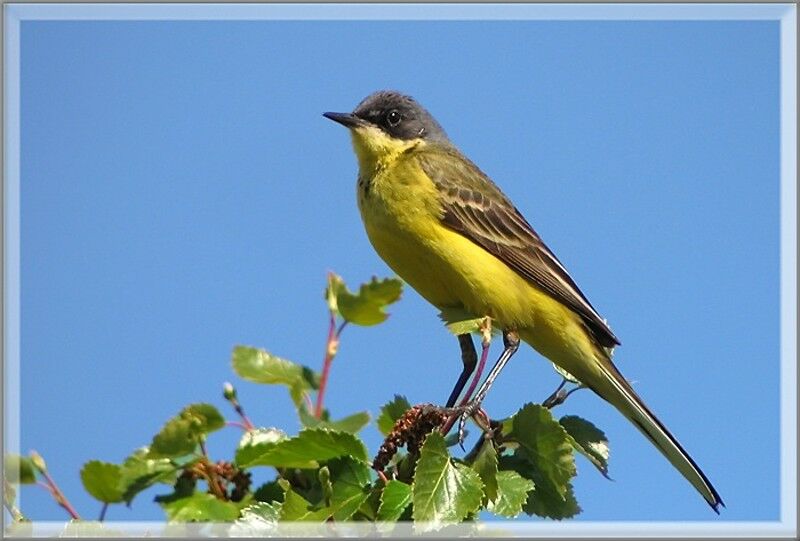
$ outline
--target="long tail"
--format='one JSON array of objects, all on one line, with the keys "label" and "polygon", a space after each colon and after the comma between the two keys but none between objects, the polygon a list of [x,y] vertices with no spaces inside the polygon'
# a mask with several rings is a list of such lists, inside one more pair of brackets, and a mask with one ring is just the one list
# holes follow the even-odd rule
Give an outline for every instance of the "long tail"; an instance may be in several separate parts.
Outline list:
[{"label": "long tail", "polygon": [[683,476],[692,484],[717,514],[719,514],[719,506],[724,504],[720,496],[707,477],[678,441],[648,408],[609,358],[603,353],[598,352],[598,371],[594,372],[586,381],[575,374],[581,381],[614,406],[642,432]]}]

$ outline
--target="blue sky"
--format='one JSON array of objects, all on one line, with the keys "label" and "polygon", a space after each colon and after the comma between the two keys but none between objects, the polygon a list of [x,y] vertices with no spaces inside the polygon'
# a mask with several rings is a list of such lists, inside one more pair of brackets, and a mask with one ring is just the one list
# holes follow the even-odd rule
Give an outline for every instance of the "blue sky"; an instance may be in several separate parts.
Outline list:
[{"label": "blue sky", "polygon": [[[320,369],[328,316],[322,295],[327,270],[339,272],[350,285],[392,273],[371,249],[355,204],[355,162],[345,130],[320,116],[323,111],[348,111],[374,89],[395,88],[412,94],[434,114],[457,145],[502,187],[554,251],[623,342],[615,357],[618,366],[711,478],[727,504],[722,520],[777,520],[779,515],[779,23],[772,21],[450,21],[257,21],[197,22],[23,21],[21,37],[21,450],[38,449],[67,496],[85,517],[96,517],[100,505],[82,491],[78,471],[90,458],[117,462],[150,439],[166,419],[190,402],[209,401],[234,418],[221,397],[222,382],[232,380],[256,424],[300,429],[285,390],[241,382],[229,369],[233,345],[249,344]],[[397,392],[413,402],[444,402],[460,369],[457,342],[441,325],[433,308],[409,288],[382,327],[346,329],[326,400],[335,417],[366,409],[374,413]],[[584,512],[577,520],[716,520],[704,502],[637,430],[589,390],[574,394],[558,413],[582,415],[606,431],[611,443],[610,483],[579,457],[575,492]],[[507,367],[484,405],[493,417],[504,417],[529,401],[542,401],[560,381],[548,363],[526,346]],[[66,515],[42,490],[26,486],[22,511],[35,520],[62,520]],[[111,507],[109,520],[160,520],[164,514],[150,500],[161,488],[140,495],[131,508]],[[233,428],[212,435],[209,449],[214,458],[229,458],[239,435]],[[362,433],[373,453],[381,441],[372,425]]]}]

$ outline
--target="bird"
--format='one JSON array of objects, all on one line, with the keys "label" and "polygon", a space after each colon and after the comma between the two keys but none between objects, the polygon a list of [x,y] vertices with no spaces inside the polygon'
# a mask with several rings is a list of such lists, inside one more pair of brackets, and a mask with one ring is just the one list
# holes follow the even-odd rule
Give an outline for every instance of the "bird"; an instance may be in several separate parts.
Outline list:
[{"label": "bird", "polygon": [[[604,399],[635,425],[700,494],[717,514],[724,502],[706,475],[661,421],[652,413],[612,361],[611,354],[620,341],[561,263],[514,204],[482,170],[457,149],[437,120],[415,98],[394,90],[381,90],[368,95],[350,113],[324,112],[323,116],[348,128],[358,164],[357,203],[369,241],[379,255],[395,273],[440,311],[457,310],[476,318],[489,317],[502,334],[504,350],[468,405],[474,413],[501,371],[523,341]],[[458,335],[463,366],[446,406],[453,406],[477,364],[475,348],[470,334]]]}]

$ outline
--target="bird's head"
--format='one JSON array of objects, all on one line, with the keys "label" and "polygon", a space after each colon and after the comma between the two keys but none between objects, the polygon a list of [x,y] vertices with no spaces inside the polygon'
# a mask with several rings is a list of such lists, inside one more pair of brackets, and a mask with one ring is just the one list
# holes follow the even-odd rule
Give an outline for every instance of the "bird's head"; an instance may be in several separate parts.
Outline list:
[{"label": "bird's head", "polygon": [[378,91],[365,98],[352,113],[341,113],[327,112],[322,115],[350,129],[355,150],[362,164],[389,157],[421,143],[447,143],[448,139],[443,129],[430,113],[411,97],[395,91]]}]

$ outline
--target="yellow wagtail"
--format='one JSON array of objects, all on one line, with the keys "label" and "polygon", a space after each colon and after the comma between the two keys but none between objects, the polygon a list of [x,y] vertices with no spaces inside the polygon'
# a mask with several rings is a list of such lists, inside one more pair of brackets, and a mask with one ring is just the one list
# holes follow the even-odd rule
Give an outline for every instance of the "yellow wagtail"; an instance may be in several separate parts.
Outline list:
[{"label": "yellow wagtail", "polygon": [[[477,318],[488,316],[502,330],[505,349],[472,400],[468,411],[475,412],[499,372],[519,347],[520,338],[614,406],[644,434],[718,513],[723,501],[707,477],[670,432],[647,407],[611,361],[610,352],[620,342],[539,235],[500,189],[451,143],[439,123],[411,97],[392,91],[379,91],[365,98],[352,113],[323,113],[328,118],[349,128],[359,167],[357,186],[358,205],[369,239],[380,256],[401,277],[439,310],[460,310]],[[453,406],[476,364],[475,348],[469,335],[459,336],[464,367],[446,405]]]}]

